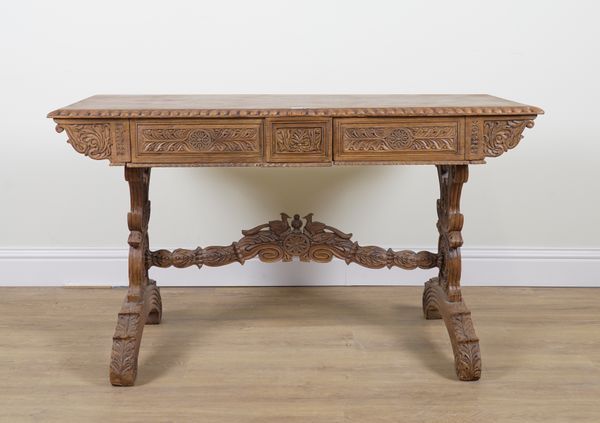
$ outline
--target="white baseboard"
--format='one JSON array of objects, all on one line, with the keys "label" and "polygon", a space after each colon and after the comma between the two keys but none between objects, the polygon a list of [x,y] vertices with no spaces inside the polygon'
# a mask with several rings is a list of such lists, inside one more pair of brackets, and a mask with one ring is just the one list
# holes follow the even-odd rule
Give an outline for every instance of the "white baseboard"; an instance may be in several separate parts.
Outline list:
[{"label": "white baseboard", "polygon": [[[162,286],[258,286],[321,285],[419,285],[436,273],[436,269],[407,271],[400,269],[371,270],[352,264],[348,267],[343,261],[335,260],[330,264],[304,263],[299,262],[264,264],[253,258],[243,266],[236,264],[218,268],[151,269],[151,276]],[[463,263],[462,284],[466,286],[547,286],[600,287],[600,249],[504,249],[462,248]],[[0,286],[127,286],[127,249],[5,249],[0,251]]]}]

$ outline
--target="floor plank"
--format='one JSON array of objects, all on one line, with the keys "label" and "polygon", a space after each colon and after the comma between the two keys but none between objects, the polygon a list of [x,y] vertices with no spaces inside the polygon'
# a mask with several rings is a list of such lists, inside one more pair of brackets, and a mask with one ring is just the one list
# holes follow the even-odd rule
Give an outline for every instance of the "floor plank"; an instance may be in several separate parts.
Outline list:
[{"label": "floor plank", "polygon": [[108,381],[108,361],[116,315],[125,291],[121,289],[0,288],[0,422],[67,422],[72,421],[165,422],[198,421],[207,422],[553,422],[600,422],[600,289],[464,288],[481,343],[484,373],[480,382],[458,382],[454,376],[450,343],[443,322],[423,320],[420,307],[421,287],[315,287],[303,288],[163,288],[163,324],[145,327],[137,385],[132,388],[112,388]]}]

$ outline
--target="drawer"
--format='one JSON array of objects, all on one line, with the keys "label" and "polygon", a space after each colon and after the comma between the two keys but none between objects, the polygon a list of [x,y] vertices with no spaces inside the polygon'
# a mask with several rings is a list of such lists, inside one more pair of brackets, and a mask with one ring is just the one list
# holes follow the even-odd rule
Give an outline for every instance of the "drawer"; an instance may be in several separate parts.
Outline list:
[{"label": "drawer", "polygon": [[332,120],[327,118],[315,118],[305,119],[284,118],[280,119],[266,119],[266,161],[271,162],[310,163],[330,163],[332,155],[332,145],[331,141],[332,127]]},{"label": "drawer", "polygon": [[445,160],[451,161],[464,160],[464,118],[449,119],[393,118],[341,118],[334,121],[334,161],[387,161],[422,162]]},{"label": "drawer", "polygon": [[263,128],[262,119],[196,119],[159,121],[150,119],[132,121],[132,162],[137,163],[225,163],[258,162],[262,161]]}]

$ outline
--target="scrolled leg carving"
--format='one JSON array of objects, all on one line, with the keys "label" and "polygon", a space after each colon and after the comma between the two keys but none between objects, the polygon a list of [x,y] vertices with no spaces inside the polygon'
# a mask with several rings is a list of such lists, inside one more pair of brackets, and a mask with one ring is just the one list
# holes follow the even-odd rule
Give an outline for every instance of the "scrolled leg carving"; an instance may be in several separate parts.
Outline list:
[{"label": "scrolled leg carving", "polygon": [[423,295],[423,311],[426,319],[443,319],[448,331],[452,346],[455,359],[455,367],[458,378],[464,381],[478,380],[481,375],[481,357],[478,338],[475,333],[471,317],[471,313],[463,301],[460,288],[461,266],[461,257],[460,248],[463,243],[461,232],[464,219],[460,211],[460,198],[463,184],[468,180],[468,167],[464,165],[437,165],[440,188],[440,198],[437,202],[439,239],[438,248],[438,259],[439,275],[426,283]]},{"label": "scrolled leg carving", "polygon": [[130,231],[128,242],[130,247],[129,256],[129,287],[119,314],[112,347],[110,369],[110,380],[113,385],[120,386],[130,386],[134,384],[137,374],[139,349],[145,324],[159,324],[162,316],[162,303],[159,290],[154,281],[149,280],[148,273],[147,256],[149,252],[148,243],[148,225],[150,213],[150,203],[148,199],[148,193],[150,174],[150,168],[125,168],[125,178],[129,182],[131,202],[131,210],[128,214],[128,224]]},{"label": "scrolled leg carving", "polygon": [[423,296],[423,308],[426,319],[442,318],[449,334],[455,360],[455,368],[458,378],[463,381],[474,381],[479,379],[481,375],[481,357],[478,339],[474,329],[471,317],[471,313],[463,301],[453,302],[449,301],[437,277],[425,283],[425,288]]}]

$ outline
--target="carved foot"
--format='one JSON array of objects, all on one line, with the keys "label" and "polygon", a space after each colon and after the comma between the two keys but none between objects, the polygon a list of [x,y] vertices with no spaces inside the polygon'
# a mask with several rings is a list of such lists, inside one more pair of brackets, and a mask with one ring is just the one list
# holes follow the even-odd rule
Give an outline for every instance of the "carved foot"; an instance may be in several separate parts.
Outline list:
[{"label": "carved foot", "polygon": [[481,375],[481,357],[478,339],[474,329],[471,317],[471,313],[463,301],[449,302],[446,294],[439,283],[438,278],[433,278],[425,284],[423,296],[423,311],[427,319],[436,319],[441,317],[444,321],[448,331],[453,350],[455,361],[455,368],[458,378],[463,381],[474,381],[479,379]]},{"label": "carved foot", "polygon": [[144,291],[144,300],[135,302],[137,297],[131,298],[129,291],[118,317],[117,324],[113,338],[110,367],[110,381],[113,386],[133,386],[137,375],[138,359],[144,324],[159,324],[162,317],[162,303],[159,289],[154,281],[150,280]]},{"label": "carved foot", "polygon": [[133,386],[137,375],[138,358],[141,339],[145,321],[144,302],[130,303],[126,302],[118,315],[118,319],[113,340],[110,365],[110,381],[113,386]]}]

